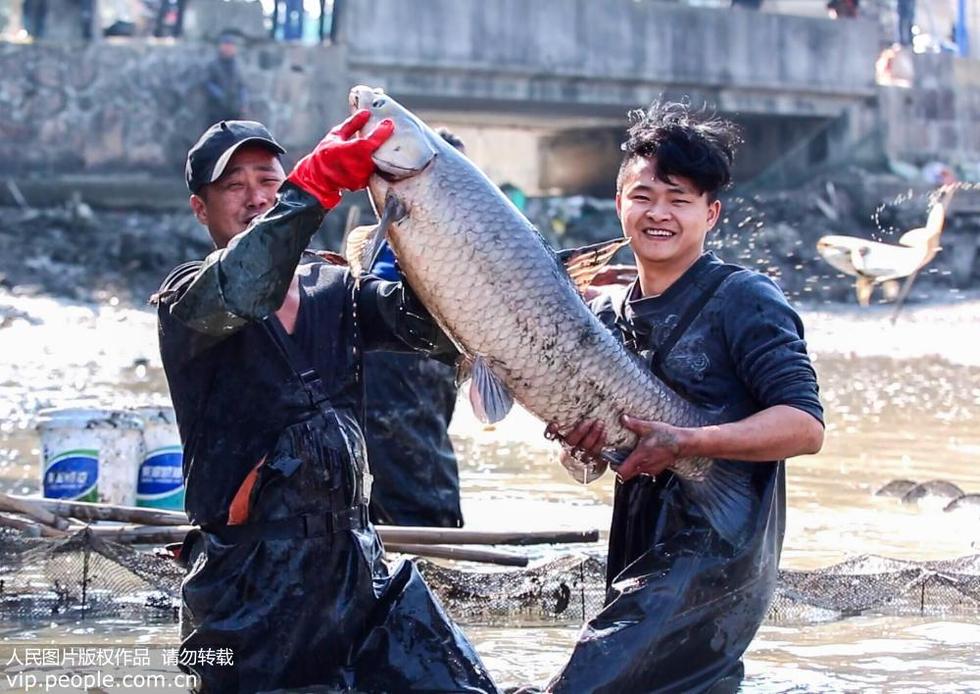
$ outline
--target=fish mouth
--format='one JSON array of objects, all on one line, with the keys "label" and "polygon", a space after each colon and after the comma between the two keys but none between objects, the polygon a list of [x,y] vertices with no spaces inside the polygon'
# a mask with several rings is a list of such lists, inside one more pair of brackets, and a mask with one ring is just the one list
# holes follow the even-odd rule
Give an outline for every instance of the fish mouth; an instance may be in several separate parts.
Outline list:
[{"label": "fish mouth", "polygon": [[432,165],[431,159],[423,168],[419,169],[404,167],[382,159],[374,158],[379,167],[375,173],[381,178],[389,182],[395,182],[420,173]]},{"label": "fish mouth", "polygon": [[348,102],[351,112],[366,108],[374,101],[375,97],[383,94],[380,90],[376,90],[366,86],[360,85],[352,88],[349,93],[348,98]]}]

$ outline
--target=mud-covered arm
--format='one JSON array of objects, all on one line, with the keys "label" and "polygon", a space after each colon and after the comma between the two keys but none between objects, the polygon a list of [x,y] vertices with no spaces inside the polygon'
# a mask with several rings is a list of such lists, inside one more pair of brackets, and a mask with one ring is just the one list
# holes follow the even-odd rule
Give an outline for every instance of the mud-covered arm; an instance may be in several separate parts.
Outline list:
[{"label": "mud-covered arm", "polygon": [[372,351],[418,352],[451,365],[460,354],[454,344],[437,324],[405,281],[393,282],[382,280],[372,275],[362,277],[357,297],[357,310],[364,350]]},{"label": "mud-covered arm", "polygon": [[228,246],[210,254],[182,294],[170,304],[170,314],[193,330],[212,336],[229,335],[249,322],[263,319],[279,308],[284,300],[301,255],[322,221],[325,211],[315,197],[288,182],[280,189],[277,203],[265,213],[254,220],[246,230],[232,239]]}]

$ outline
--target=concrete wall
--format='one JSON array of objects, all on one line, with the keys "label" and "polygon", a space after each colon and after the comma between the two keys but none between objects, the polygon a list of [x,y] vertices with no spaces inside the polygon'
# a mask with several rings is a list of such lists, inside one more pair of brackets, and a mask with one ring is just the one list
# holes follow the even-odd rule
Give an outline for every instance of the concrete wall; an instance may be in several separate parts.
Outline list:
[{"label": "concrete wall", "polygon": [[[180,174],[187,149],[205,128],[202,70],[215,53],[210,45],[190,43],[164,45],[141,42],[89,44],[59,44],[43,42],[31,45],[0,44],[0,166],[0,172],[20,174],[87,173]],[[241,63],[253,98],[249,116],[264,121],[298,156],[322,136],[326,126],[346,114],[343,48],[328,49],[270,44],[241,52]]]},{"label": "concrete wall", "polygon": [[915,55],[913,63],[914,77],[910,88],[892,87],[881,87],[879,95],[880,118],[887,149],[891,156],[919,164],[936,158],[951,164],[965,164],[980,166],[980,79],[980,60],[964,59],[947,54]]}]

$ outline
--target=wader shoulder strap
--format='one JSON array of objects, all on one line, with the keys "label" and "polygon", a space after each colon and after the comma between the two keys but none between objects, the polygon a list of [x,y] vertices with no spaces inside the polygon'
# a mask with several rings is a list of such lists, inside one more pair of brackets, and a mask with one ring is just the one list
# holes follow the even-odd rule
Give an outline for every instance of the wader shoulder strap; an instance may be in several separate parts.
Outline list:
[{"label": "wader shoulder strap", "polygon": [[665,374],[663,367],[663,362],[666,357],[716,292],[720,286],[729,276],[743,269],[737,266],[723,265],[715,274],[701,293],[682,315],[673,329],[661,345],[657,348],[650,361],[650,367],[656,377],[674,390],[683,394],[684,390]]},{"label": "wader shoulder strap", "polygon": [[278,318],[273,313],[261,322],[263,326],[284,359],[299,380],[310,401],[311,406],[314,410],[318,410],[321,404],[330,400],[323,382],[312,363],[304,352],[298,346],[292,336],[287,333]]}]

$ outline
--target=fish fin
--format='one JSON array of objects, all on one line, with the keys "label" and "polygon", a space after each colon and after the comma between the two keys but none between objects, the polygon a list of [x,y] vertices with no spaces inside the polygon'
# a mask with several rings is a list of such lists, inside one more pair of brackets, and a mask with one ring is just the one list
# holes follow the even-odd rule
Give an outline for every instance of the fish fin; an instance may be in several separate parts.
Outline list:
[{"label": "fish fin", "polygon": [[859,276],[855,283],[855,289],[858,301],[861,306],[869,306],[874,287],[874,283],[872,279],[867,277]]},{"label": "fish fin", "polygon": [[754,496],[750,477],[727,465],[722,461],[714,461],[703,480],[693,480],[684,478],[678,475],[681,484],[697,507],[703,514],[713,528],[729,543],[736,544],[742,539],[751,515]]},{"label": "fish fin", "polygon": [[489,424],[498,422],[505,417],[513,405],[513,398],[509,391],[492,370],[488,362],[481,356],[477,356],[473,362],[471,383],[469,391],[469,398],[475,414],[481,422]]},{"label": "fish fin", "polygon": [[378,225],[366,225],[351,229],[347,236],[344,255],[347,261],[353,276],[358,277],[366,273],[367,269],[362,260],[365,254],[365,249],[373,245],[373,237],[379,234]]},{"label": "fish fin", "polygon": [[457,360],[456,364],[455,383],[457,389],[467,380],[471,378],[474,361],[473,358],[465,354],[461,354]]},{"label": "fish fin", "polygon": [[352,274],[357,277],[369,272],[374,264],[385,240],[390,226],[404,218],[407,214],[407,210],[403,204],[390,190],[386,196],[381,216],[377,225],[373,226],[363,226],[353,229],[348,233],[344,254],[350,266]]},{"label": "fish fin", "polygon": [[565,267],[566,271],[580,293],[584,293],[595,277],[610,261],[617,251],[630,243],[629,238],[618,238],[613,240],[589,245],[577,248],[562,250],[557,253],[559,259]]}]

